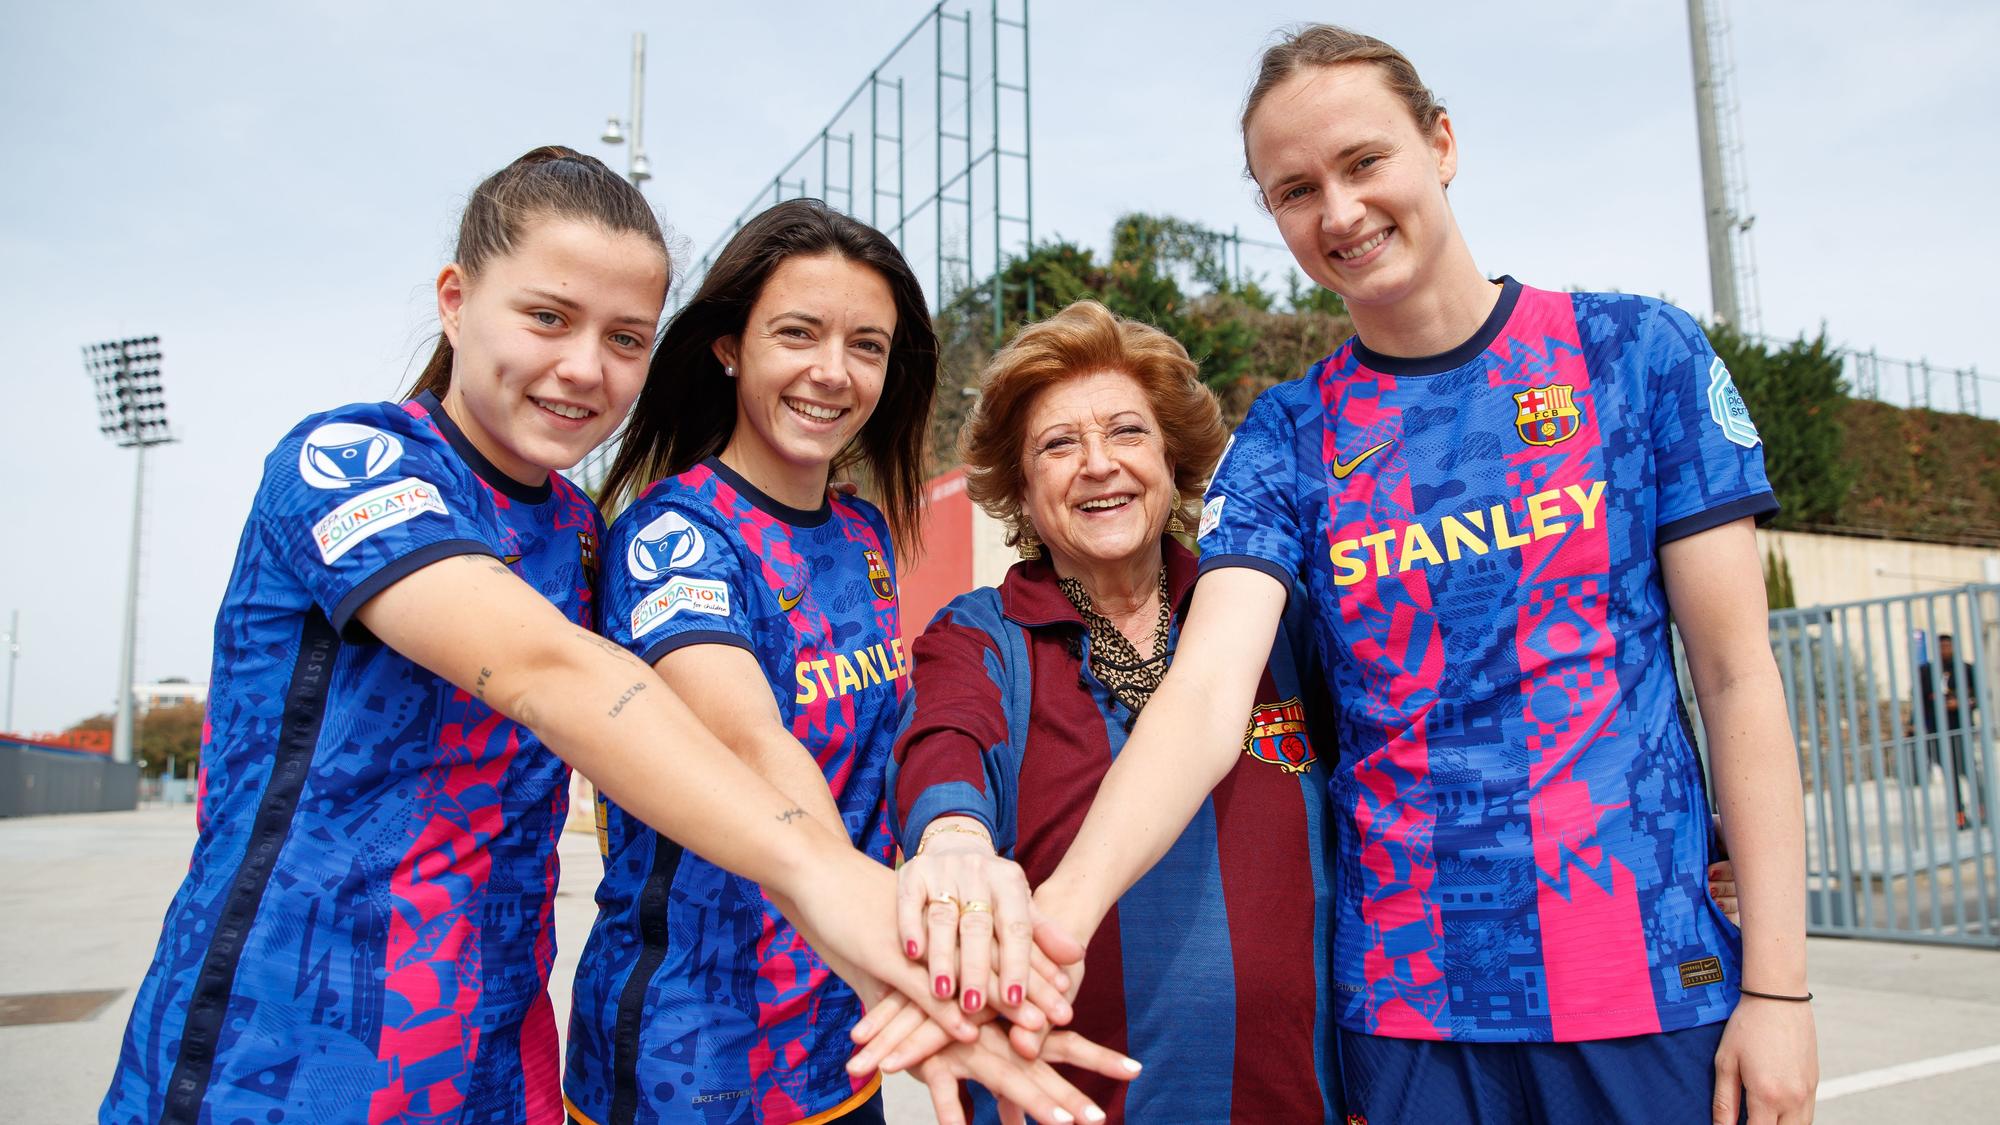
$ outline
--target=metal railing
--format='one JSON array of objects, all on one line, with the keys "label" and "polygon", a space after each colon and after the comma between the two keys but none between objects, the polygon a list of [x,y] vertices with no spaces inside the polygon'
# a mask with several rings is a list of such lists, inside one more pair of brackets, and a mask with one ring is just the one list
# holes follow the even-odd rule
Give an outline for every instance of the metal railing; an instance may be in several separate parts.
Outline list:
[{"label": "metal railing", "polygon": [[[1863,351],[1841,346],[1830,349],[1841,358],[1849,393],[1855,398],[1901,406],[1987,417],[2000,416],[2000,385],[1988,388],[1987,383],[2000,384],[2000,379],[1990,374],[1981,374],[1974,365],[1961,368],[1933,365],[1928,359],[1910,360],[1880,356],[1873,348]],[[1789,342],[1762,336],[1764,342],[1777,348]]]},{"label": "metal railing", "polygon": [[[1977,585],[1930,593],[1776,612],[1770,615],[1770,639],[1784,687],[1804,780],[1809,926],[1812,934],[2000,947],[2000,818],[1996,818],[1995,689],[1984,672],[1987,655],[2000,649],[2000,585]],[[1957,651],[1950,663],[1940,660],[1938,638],[1951,636]],[[1696,709],[1683,663],[1680,684],[1691,715]],[[1699,720],[1693,726],[1706,764],[1705,740]]]}]

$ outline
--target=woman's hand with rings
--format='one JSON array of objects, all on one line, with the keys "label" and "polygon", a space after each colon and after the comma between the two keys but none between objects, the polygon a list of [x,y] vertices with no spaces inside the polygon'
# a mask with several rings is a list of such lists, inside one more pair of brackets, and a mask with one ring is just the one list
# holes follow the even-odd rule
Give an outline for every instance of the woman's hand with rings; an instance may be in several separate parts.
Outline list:
[{"label": "woman's hand with rings", "polygon": [[[906,955],[913,961],[926,961],[934,998],[958,996],[965,1011],[979,1011],[990,1001],[1011,1009],[1028,1000],[1030,966],[1037,935],[1026,876],[1018,866],[995,855],[985,827],[970,817],[941,817],[926,827],[917,853],[898,870],[896,920]],[[1079,946],[1051,933],[1055,961],[1075,961],[1083,955]],[[993,968],[998,942],[998,974]]]},{"label": "woman's hand with rings", "polygon": [[995,855],[985,827],[970,817],[942,817],[927,825],[918,852],[899,871],[898,924],[907,957],[926,961],[934,997],[959,996],[962,1009],[973,1013],[990,1003],[1018,1022],[1036,1026],[1043,1022],[1020,1009],[1031,1005],[1061,1023],[1068,1017],[1061,994],[1070,984],[1058,966],[1082,960],[1083,947],[1035,914],[1025,875],[1016,864]]}]

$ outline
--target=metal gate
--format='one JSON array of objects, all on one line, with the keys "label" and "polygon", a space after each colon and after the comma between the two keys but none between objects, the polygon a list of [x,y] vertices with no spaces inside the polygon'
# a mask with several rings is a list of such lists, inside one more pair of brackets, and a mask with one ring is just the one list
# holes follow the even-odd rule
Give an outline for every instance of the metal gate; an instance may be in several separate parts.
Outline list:
[{"label": "metal gate", "polygon": [[[2000,817],[1996,817],[1995,692],[1986,657],[2000,653],[2000,585],[1975,585],[1933,593],[1771,613],[1770,639],[1784,687],[1804,784],[1809,930],[1812,934],[2000,947]],[[1680,680],[1687,705],[1694,714],[1690,679],[1683,663]],[[1705,739],[1698,720],[1695,729],[1706,765]]]}]

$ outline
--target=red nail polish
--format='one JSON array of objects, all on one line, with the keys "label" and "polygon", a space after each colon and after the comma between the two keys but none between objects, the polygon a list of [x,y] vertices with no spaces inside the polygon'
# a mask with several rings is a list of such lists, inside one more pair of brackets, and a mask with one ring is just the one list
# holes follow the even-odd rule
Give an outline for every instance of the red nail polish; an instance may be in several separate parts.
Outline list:
[{"label": "red nail polish", "polygon": [[915,959],[919,952],[917,943],[913,940],[906,943],[906,956],[911,959]]},{"label": "red nail polish", "polygon": [[977,990],[967,990],[962,999],[964,1009],[968,1012],[976,1012],[982,1007],[982,994]]},{"label": "red nail polish", "polygon": [[1007,994],[1008,1002],[1010,1006],[1018,1007],[1022,1003],[1023,991],[1020,985],[1014,985],[1009,987]]},{"label": "red nail polish", "polygon": [[947,998],[952,994],[951,981],[948,976],[940,975],[935,979],[934,990],[937,998]]}]

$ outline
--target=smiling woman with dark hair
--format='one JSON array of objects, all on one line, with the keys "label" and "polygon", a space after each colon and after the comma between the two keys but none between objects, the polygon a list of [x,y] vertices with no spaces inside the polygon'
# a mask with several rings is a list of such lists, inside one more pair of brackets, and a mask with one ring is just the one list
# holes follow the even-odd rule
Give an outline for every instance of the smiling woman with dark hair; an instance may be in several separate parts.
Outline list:
[{"label": "smiling woman with dark hair", "polygon": [[[918,281],[885,235],[814,200],[792,200],[763,212],[732,237],[694,296],[668,326],[606,490],[613,500],[649,481],[609,530],[602,586],[605,634],[655,670],[720,738],[804,811],[880,864],[890,857],[883,778],[907,671],[899,623],[893,540],[913,530],[924,421],[937,379],[937,347]],[[759,886],[662,837],[613,801],[599,803],[604,868],[598,915],[577,972],[565,1090],[573,1118],[598,1125],[668,1122],[860,1123],[883,1120],[878,1076],[845,1069],[862,999],[810,948]],[[827,487],[839,466],[864,466],[889,510]],[[1082,1117],[1089,1107],[1042,1064],[1035,1070]],[[1055,1045],[1101,1059],[1067,1034]]]}]

